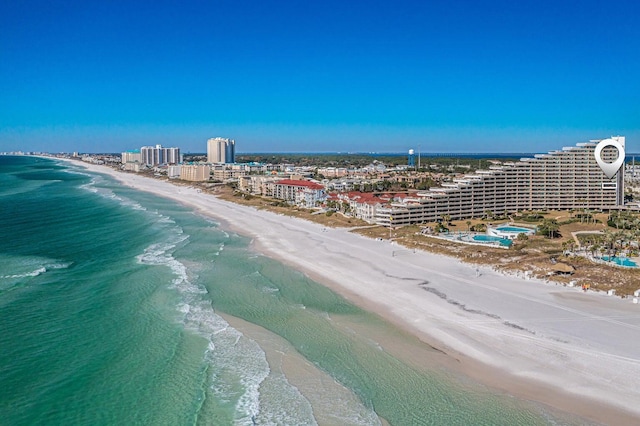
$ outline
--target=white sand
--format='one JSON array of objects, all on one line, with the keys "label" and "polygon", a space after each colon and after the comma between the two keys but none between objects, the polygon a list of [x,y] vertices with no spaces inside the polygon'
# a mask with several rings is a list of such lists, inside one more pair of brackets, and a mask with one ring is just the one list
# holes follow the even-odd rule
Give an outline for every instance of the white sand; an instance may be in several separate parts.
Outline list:
[{"label": "white sand", "polygon": [[111,175],[129,186],[176,200],[226,224],[238,233],[252,237],[258,251],[281,260],[341,293],[352,301],[394,322],[457,359],[463,371],[491,386],[605,423],[620,424],[640,421],[640,304],[632,304],[629,298],[623,299],[542,282],[506,276],[484,267],[476,277],[476,267],[464,264],[455,259],[420,251],[414,252],[389,242],[370,239],[339,229],[325,228],[321,225],[223,201],[194,189],[136,175],[120,173],[108,168],[83,163],[89,170]]}]

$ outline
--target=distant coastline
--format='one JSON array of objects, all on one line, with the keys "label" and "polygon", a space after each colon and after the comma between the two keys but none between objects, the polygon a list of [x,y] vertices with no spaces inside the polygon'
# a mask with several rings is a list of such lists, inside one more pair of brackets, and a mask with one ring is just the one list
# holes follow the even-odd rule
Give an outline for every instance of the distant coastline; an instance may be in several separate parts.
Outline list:
[{"label": "distant coastline", "polygon": [[[495,152],[481,153],[483,152],[469,153],[441,152],[421,152],[420,155],[426,158],[433,157],[441,157],[483,159],[517,158],[534,156],[540,152],[515,152],[511,153],[499,152]],[[317,152],[311,151],[299,152],[295,151],[287,152],[263,152],[258,151],[254,152],[236,152],[236,156],[259,155],[343,155],[347,156],[352,155],[373,156],[371,157],[382,156],[387,156],[406,157],[408,152],[344,152],[340,151],[332,152]],[[640,158],[640,152],[636,153],[627,152],[625,156],[625,161],[630,161],[635,157]],[[120,152],[92,152],[88,154],[120,155]],[[188,155],[206,155],[206,152],[198,152],[184,151]],[[18,155],[6,152],[4,153],[0,152],[0,155]],[[34,151],[25,151],[23,152],[31,154]],[[415,154],[417,157],[418,153],[416,150]]]}]

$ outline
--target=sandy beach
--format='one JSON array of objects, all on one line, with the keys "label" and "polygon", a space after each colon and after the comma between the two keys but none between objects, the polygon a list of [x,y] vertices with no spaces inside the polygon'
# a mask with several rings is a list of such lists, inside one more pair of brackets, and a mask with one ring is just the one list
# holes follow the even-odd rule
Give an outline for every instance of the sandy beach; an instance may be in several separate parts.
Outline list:
[{"label": "sandy beach", "polygon": [[388,241],[377,241],[341,229],[325,228],[321,225],[227,202],[195,189],[137,175],[121,173],[107,167],[75,162],[94,172],[108,174],[130,187],[175,200],[221,222],[224,226],[252,239],[255,250],[288,264],[343,295],[352,302],[387,319],[447,354],[452,360],[451,365],[473,378],[491,387],[602,423],[611,424],[637,424],[640,419],[640,304],[633,304],[629,298],[623,299],[540,281],[507,276],[491,270],[461,263],[456,259],[404,248]]}]

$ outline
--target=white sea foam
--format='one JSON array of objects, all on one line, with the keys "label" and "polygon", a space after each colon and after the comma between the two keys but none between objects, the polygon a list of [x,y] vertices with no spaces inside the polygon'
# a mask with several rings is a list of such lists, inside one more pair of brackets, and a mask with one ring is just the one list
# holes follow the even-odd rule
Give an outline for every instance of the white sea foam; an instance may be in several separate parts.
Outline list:
[{"label": "white sea foam", "polygon": [[85,169],[76,168],[76,166],[67,164],[68,167],[64,170],[66,173],[80,175],[94,178],[96,176],[82,171]]},{"label": "white sea foam", "polygon": [[233,328],[221,317],[214,312],[210,301],[201,296],[207,293],[205,288],[191,281],[186,266],[172,256],[172,252],[178,245],[189,238],[177,227],[173,227],[172,232],[166,241],[150,245],[137,258],[140,263],[152,265],[163,265],[169,267],[175,276],[171,288],[178,291],[182,299],[175,308],[181,314],[184,327],[210,340],[205,358],[215,367],[213,393],[221,400],[228,399],[238,392],[234,387],[241,386],[243,394],[239,396],[236,408],[237,424],[253,424],[253,419],[260,413],[259,392],[259,385],[269,373],[269,367],[264,353],[256,343],[244,337],[240,332]]},{"label": "white sea foam", "polygon": [[0,276],[0,279],[14,279],[30,277],[35,277],[55,269],[61,269],[69,267],[72,263],[45,263],[44,265],[36,267],[36,269],[25,272]]},{"label": "white sea foam", "polygon": [[175,265],[171,268],[177,276],[173,283],[173,287],[181,293],[183,300],[177,308],[183,315],[183,322],[186,328],[201,335],[209,340],[206,358],[215,368],[212,392],[221,400],[228,400],[238,393],[238,384],[242,393],[237,400],[235,419],[237,424],[253,425],[253,420],[260,414],[259,386],[268,375],[270,370],[264,353],[257,343],[247,338],[240,332],[232,327],[220,316],[215,313],[209,300],[201,296],[207,291],[202,287],[190,282],[185,272]]},{"label": "white sea foam", "polygon": [[176,222],[172,219],[170,217],[159,214],[160,218],[158,221],[158,223],[169,224],[175,224]]},{"label": "white sea foam", "polygon": [[183,315],[183,322],[186,328],[201,335],[209,340],[208,349],[205,357],[214,367],[213,386],[212,391],[217,399],[228,401],[240,392],[242,393],[237,399],[235,410],[235,423],[241,425],[252,425],[260,413],[259,386],[270,372],[265,354],[256,342],[246,338],[242,333],[232,327],[220,316],[215,313],[209,301],[202,297],[202,293],[207,293],[204,289],[192,283],[180,275],[178,279],[174,280],[174,287],[179,290],[183,298],[178,308]]},{"label": "white sea foam", "polygon": [[41,267],[37,269],[36,270],[20,274],[7,275],[0,277],[0,278],[7,279],[23,278],[28,277],[34,277],[46,272],[48,270],[44,267]]},{"label": "white sea foam", "polygon": [[141,205],[137,202],[125,197],[116,194],[108,188],[97,186],[97,185],[105,181],[101,176],[87,175],[92,177],[91,181],[79,187],[83,189],[89,191],[98,195],[104,198],[114,200],[119,202],[123,206],[128,207],[134,210],[146,211],[147,209]]},{"label": "white sea foam", "polygon": [[219,256],[222,251],[224,250],[224,242],[221,242],[219,246],[217,251],[211,254],[214,256]]},{"label": "white sea foam", "polygon": [[[151,265],[162,265],[170,268],[174,276],[170,288],[178,292],[181,300],[175,307],[185,328],[209,340],[204,358],[212,367],[212,383],[211,392],[216,400],[235,404],[234,423],[238,425],[273,424],[272,420],[281,419],[280,424],[315,424],[311,409],[292,410],[290,418],[278,412],[277,404],[269,403],[270,409],[261,408],[260,389],[262,384],[271,372],[265,353],[259,345],[228,324],[223,318],[215,313],[206,289],[197,282],[185,265],[173,256],[175,249],[188,240],[189,236],[184,234],[179,226],[169,226],[166,241],[151,244],[137,258],[140,263]],[[284,379],[277,382],[278,391],[296,401],[299,407],[304,407],[309,404],[299,392]],[[161,225],[170,225],[170,221],[160,219]],[[218,253],[224,248],[224,243],[220,243]],[[303,422],[297,420],[305,418]]]},{"label": "white sea foam", "polygon": [[[150,225],[158,230],[158,235],[162,235],[162,240],[149,245],[136,258],[140,264],[170,268],[173,276],[169,289],[178,292],[180,300],[175,307],[179,320],[186,329],[203,337],[209,341],[204,356],[212,375],[210,391],[217,400],[230,402],[235,408],[234,423],[240,425],[271,424],[278,414],[270,413],[261,407],[260,394],[260,386],[271,372],[264,352],[257,343],[229,325],[223,318],[215,313],[205,287],[199,284],[194,272],[198,269],[198,263],[188,267],[174,256],[174,252],[188,242],[189,237],[173,218],[156,210],[148,210],[135,201],[115,193],[110,189],[101,185],[103,178],[92,176],[91,181],[82,188],[106,199],[117,201],[122,205],[137,210],[145,210],[152,220]],[[296,394],[297,390],[285,381],[279,383],[283,394]],[[295,417],[288,420],[284,417],[284,424],[301,424]],[[216,254],[220,254],[225,248],[224,241],[217,246]],[[229,234],[222,232],[228,239]]]},{"label": "white sea foam", "polygon": [[312,406],[299,390],[289,382],[284,374],[278,372],[267,377],[262,384],[260,388],[261,394],[261,404],[264,408],[259,419],[256,423],[262,425],[282,425],[286,424],[305,425],[316,425],[317,423],[314,418]]},{"label": "white sea foam", "polygon": [[32,279],[53,270],[67,268],[72,263],[66,263],[51,259],[32,257],[25,258],[17,256],[0,256],[0,263],[5,274],[0,276],[0,291],[4,292],[18,288],[27,283]]},{"label": "white sea foam", "polygon": [[189,320],[200,322],[198,329],[202,332],[208,329],[216,330],[209,336],[215,349],[207,353],[207,359],[215,368],[213,379],[212,392],[217,399],[228,400],[232,398],[236,401],[234,419],[236,424],[243,425],[252,425],[261,412],[259,386],[269,374],[270,370],[264,353],[256,342],[245,337],[242,333],[228,325],[223,319],[207,309],[194,314]]},{"label": "white sea foam", "polygon": [[98,188],[95,187],[95,180],[93,179],[88,183],[84,184],[80,186],[80,188],[91,192],[96,193],[98,192]]}]

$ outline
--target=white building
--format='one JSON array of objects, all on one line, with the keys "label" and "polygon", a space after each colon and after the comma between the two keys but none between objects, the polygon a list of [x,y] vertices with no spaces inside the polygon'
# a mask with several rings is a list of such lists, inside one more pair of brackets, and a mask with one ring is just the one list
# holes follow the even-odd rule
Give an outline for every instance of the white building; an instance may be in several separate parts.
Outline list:
[{"label": "white building", "polygon": [[207,141],[207,162],[212,163],[235,163],[235,140],[226,138],[216,137],[217,138],[212,138]]},{"label": "white building", "polygon": [[372,193],[354,192],[345,193],[337,194],[336,197],[339,202],[343,204],[348,204],[352,215],[357,218],[372,223],[376,223],[376,210],[382,207],[391,200],[391,196],[387,194],[377,196]]},{"label": "white building", "polygon": [[123,165],[123,170],[127,171],[140,172],[142,165],[141,167],[141,163],[137,162],[128,162]]},{"label": "white building", "polygon": [[165,148],[160,145],[156,145],[155,147],[151,146],[145,146],[140,149],[141,159],[142,163],[149,166],[153,166],[167,164],[178,164],[180,161],[180,149],[176,147]]},{"label": "white building", "polygon": [[[491,167],[487,170],[479,170],[447,184],[377,209],[376,223],[386,226],[396,226],[435,221],[445,214],[456,220],[483,216],[488,211],[496,213],[549,209],[564,210],[578,208],[601,209],[606,210],[622,206],[624,202],[624,164],[613,178],[608,178],[597,163],[594,152],[599,140],[592,141],[545,154],[537,154],[532,158],[524,158],[519,161]],[[617,150],[607,146],[602,152],[602,159],[610,164],[618,155]],[[625,137],[619,136],[611,138],[624,147]]]},{"label": "white building", "polygon": [[167,177],[172,178],[179,178],[181,175],[181,165],[171,165],[167,167]]},{"label": "white building", "polygon": [[298,205],[309,208],[314,207],[318,204],[324,202],[326,199],[326,194],[323,186],[319,184],[309,181],[285,179],[271,184],[273,188],[273,197],[279,199]]},{"label": "white building", "polygon": [[131,150],[129,151],[123,152],[121,155],[121,160],[122,164],[131,163],[141,163],[142,161],[142,157],[140,151],[141,150]]}]

